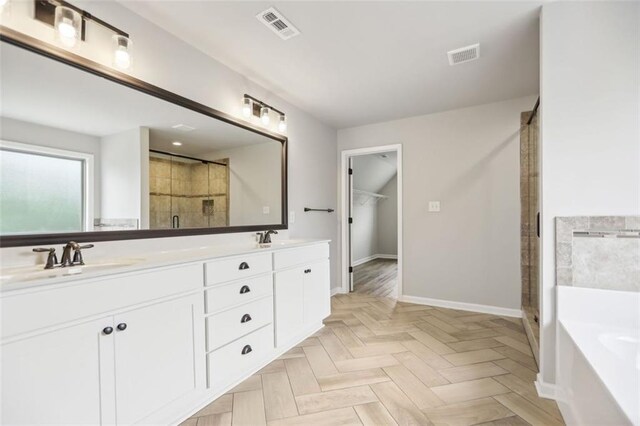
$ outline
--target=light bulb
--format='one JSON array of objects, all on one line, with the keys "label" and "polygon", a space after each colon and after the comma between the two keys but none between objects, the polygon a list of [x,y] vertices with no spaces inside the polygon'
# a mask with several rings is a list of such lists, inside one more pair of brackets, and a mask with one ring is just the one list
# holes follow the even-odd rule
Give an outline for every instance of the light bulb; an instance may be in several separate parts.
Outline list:
[{"label": "light bulb", "polygon": [[0,0],[0,13],[1,13],[8,9],[7,5],[8,7],[9,0]]},{"label": "light bulb", "polygon": [[243,100],[242,112],[244,117],[248,117],[247,118],[251,116],[252,108],[251,99],[246,97]]},{"label": "light bulb", "polygon": [[287,128],[287,124],[285,115],[281,115],[279,121],[278,126],[278,130],[282,133],[284,133],[285,132]]},{"label": "light bulb", "polygon": [[79,13],[70,8],[62,6],[57,6],[55,12],[55,20],[54,25],[58,39],[62,45],[68,48],[74,47],[77,43],[79,36],[81,27],[82,19]]},{"label": "light bulb", "polygon": [[269,109],[270,108],[262,106],[260,116],[262,122],[264,125],[268,125],[270,121],[269,113]]},{"label": "light bulb", "polygon": [[182,146],[182,142],[177,141],[173,141],[172,144],[172,145],[177,146]]},{"label": "light bulb", "polygon": [[114,48],[113,65],[118,68],[122,69],[126,69],[130,68],[132,60],[131,53],[131,47],[133,43],[128,37],[121,35],[114,35],[113,38],[114,44]]}]

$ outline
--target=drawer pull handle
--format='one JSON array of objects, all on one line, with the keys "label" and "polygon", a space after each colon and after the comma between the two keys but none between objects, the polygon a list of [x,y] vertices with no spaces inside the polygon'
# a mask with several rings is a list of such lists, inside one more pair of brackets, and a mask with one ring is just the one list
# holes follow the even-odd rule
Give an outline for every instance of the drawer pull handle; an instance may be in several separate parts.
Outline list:
[{"label": "drawer pull handle", "polygon": [[308,269],[304,270],[304,273],[306,274],[311,273],[311,269]]},{"label": "drawer pull handle", "polygon": [[249,293],[251,290],[249,286],[245,285],[244,284],[241,288],[239,293],[242,294]]},{"label": "drawer pull handle", "polygon": [[113,328],[109,326],[107,327],[106,327],[102,330],[103,334],[108,335],[109,335],[113,332]]},{"label": "drawer pull handle", "polygon": [[250,345],[245,345],[247,346],[244,346],[241,352],[242,355],[245,355],[250,353],[251,351],[252,353],[252,349]]},{"label": "drawer pull handle", "polygon": [[125,323],[121,323],[117,325],[117,329],[120,331],[122,331],[126,330],[127,326],[127,324]]},{"label": "drawer pull handle", "polygon": [[239,270],[244,270],[249,269],[249,266],[247,262],[242,262],[239,266]]},{"label": "drawer pull handle", "polygon": [[242,317],[240,322],[243,323],[244,323],[248,322],[252,320],[251,316],[248,314],[244,314]]}]

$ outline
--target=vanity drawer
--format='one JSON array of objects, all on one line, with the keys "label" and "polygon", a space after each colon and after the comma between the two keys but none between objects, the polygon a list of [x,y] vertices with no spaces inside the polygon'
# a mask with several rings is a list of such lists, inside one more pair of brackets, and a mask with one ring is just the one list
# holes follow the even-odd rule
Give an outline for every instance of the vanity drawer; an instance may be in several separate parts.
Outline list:
[{"label": "vanity drawer", "polygon": [[208,288],[205,292],[206,308],[206,313],[212,313],[269,295],[273,295],[273,278],[271,273],[254,277],[241,280]]},{"label": "vanity drawer", "polygon": [[278,270],[315,261],[329,258],[329,247],[328,243],[324,243],[306,247],[301,247],[285,250],[278,251],[274,252],[274,269]]},{"label": "vanity drawer", "polygon": [[273,322],[273,297],[266,297],[211,316],[206,318],[207,340],[207,350],[211,351],[256,330],[257,329]]},{"label": "vanity drawer", "polygon": [[260,363],[266,359],[274,349],[274,336],[272,323],[207,355],[208,377],[208,384],[210,388],[218,389],[230,384],[234,381],[253,369],[258,367]]},{"label": "vanity drawer", "polygon": [[271,253],[261,253],[224,259],[207,262],[205,265],[206,285],[211,285],[244,278],[272,271],[272,262]]}]

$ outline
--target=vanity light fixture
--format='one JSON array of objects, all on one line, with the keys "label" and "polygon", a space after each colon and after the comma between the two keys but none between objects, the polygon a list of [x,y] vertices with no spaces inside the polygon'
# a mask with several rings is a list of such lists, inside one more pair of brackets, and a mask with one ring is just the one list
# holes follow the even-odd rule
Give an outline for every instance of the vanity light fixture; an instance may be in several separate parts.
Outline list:
[{"label": "vanity light fixture", "polygon": [[[86,22],[92,22],[104,28],[113,33],[113,41],[112,66],[121,69],[127,69],[131,67],[132,61],[132,41],[127,33],[92,15],[86,11],[62,0],[34,0],[35,8],[35,19],[53,26],[55,30],[56,38],[60,44],[69,49],[76,47],[79,41],[86,41]],[[10,0],[0,0],[6,2]]]},{"label": "vanity light fixture", "polygon": [[132,61],[131,48],[133,43],[128,37],[118,34],[116,34],[112,37],[114,45],[113,63],[115,67],[122,69],[126,69],[130,68]]},{"label": "vanity light fixture", "polygon": [[287,127],[286,116],[283,112],[251,96],[246,93],[243,98],[242,111],[244,116],[248,118],[252,115],[259,118],[265,127],[270,124],[270,116],[271,110],[279,115],[278,128],[278,132],[284,133]]},{"label": "vanity light fixture", "polygon": [[71,48],[75,47],[82,31],[82,16],[75,10],[65,6],[60,5],[55,8],[55,19],[54,27],[56,31],[56,35],[59,42],[67,48]]},{"label": "vanity light fixture", "polygon": [[284,115],[280,115],[278,126],[278,130],[282,133],[286,132],[287,127],[286,116]]},{"label": "vanity light fixture", "polygon": [[9,0],[0,0],[0,12],[1,14],[4,10],[8,9]]},{"label": "vanity light fixture", "polygon": [[245,96],[243,100],[242,112],[244,117],[248,118],[251,116],[252,110],[252,103],[251,99]]},{"label": "vanity light fixture", "polygon": [[268,125],[270,122],[269,112],[269,108],[265,106],[262,106],[261,109],[260,114],[260,118],[262,122],[264,125]]}]

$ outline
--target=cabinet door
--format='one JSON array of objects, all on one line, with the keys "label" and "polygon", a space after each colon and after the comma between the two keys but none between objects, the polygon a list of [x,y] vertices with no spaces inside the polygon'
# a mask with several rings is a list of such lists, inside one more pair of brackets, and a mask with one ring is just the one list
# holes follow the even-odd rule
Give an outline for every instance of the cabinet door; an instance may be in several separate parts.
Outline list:
[{"label": "cabinet door", "polygon": [[117,418],[117,424],[131,424],[137,422],[181,397],[197,390],[196,364],[198,357],[204,357],[204,350],[198,350],[196,339],[200,329],[196,325],[196,320],[202,322],[201,316],[196,316],[196,312],[202,312],[202,294],[197,294],[137,309],[114,317],[115,339],[115,363]]},{"label": "cabinet door", "polygon": [[[2,394],[1,401],[2,411],[1,424],[89,424],[94,425],[113,422],[109,415],[114,413],[113,396],[113,388],[109,386],[109,377],[113,378],[113,334],[103,334],[102,330],[106,327],[113,327],[112,316],[3,344],[0,348],[2,355]],[[106,378],[101,389],[101,369]],[[110,368],[110,375],[103,370]]]},{"label": "cabinet door", "polygon": [[304,328],[303,303],[304,303],[303,288],[304,277],[303,268],[297,268],[286,271],[275,273],[274,296],[275,303],[274,312],[275,312],[276,346],[281,347],[285,345],[293,339]]},{"label": "cabinet door", "polygon": [[330,315],[330,277],[329,260],[325,260],[310,265],[304,269],[304,323],[307,325],[320,322],[325,318]]}]

